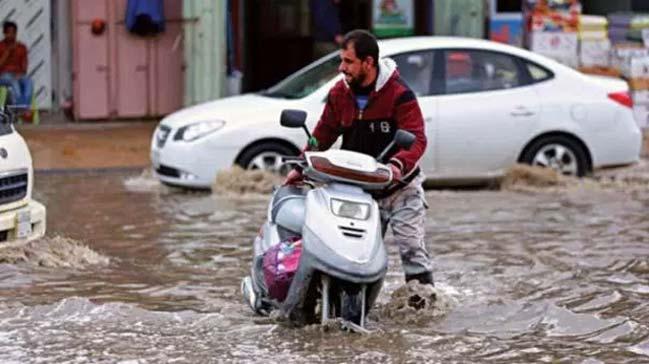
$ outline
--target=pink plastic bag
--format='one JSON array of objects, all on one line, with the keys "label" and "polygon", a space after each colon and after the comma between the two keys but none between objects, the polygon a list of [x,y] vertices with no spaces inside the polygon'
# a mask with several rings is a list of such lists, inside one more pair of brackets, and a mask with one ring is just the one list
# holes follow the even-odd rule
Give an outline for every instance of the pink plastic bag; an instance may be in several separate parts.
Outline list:
[{"label": "pink plastic bag", "polygon": [[270,297],[281,302],[286,298],[290,285],[297,270],[302,250],[302,241],[298,238],[293,238],[282,242],[272,247],[264,254],[263,263],[264,280]]}]

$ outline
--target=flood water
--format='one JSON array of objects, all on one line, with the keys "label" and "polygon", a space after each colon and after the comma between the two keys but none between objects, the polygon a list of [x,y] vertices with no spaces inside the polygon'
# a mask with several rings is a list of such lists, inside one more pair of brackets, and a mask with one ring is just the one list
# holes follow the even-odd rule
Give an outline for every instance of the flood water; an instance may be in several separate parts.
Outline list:
[{"label": "flood water", "polygon": [[78,363],[241,362],[294,363],[344,362],[401,363],[405,362],[590,363],[649,363],[649,188],[595,188],[587,186],[533,191],[428,191],[427,243],[435,263],[435,275],[439,301],[434,311],[397,312],[399,298],[390,296],[403,286],[398,253],[389,235],[387,245],[391,256],[389,275],[369,324],[376,332],[365,336],[320,327],[292,328],[276,320],[254,316],[240,298],[239,282],[248,271],[252,252],[251,241],[263,220],[268,197],[251,195],[219,197],[204,193],[188,193],[165,188],[149,177],[127,172],[102,174],[36,174],[35,196],[48,207],[48,238],[22,250],[0,251],[0,362]]}]

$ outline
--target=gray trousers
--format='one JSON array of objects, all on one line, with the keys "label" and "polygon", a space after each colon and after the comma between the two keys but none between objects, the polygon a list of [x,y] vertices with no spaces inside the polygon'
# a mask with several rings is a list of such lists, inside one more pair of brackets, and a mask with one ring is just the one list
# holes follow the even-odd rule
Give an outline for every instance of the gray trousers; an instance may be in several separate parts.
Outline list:
[{"label": "gray trousers", "polygon": [[378,201],[382,219],[388,222],[398,246],[405,275],[411,275],[432,272],[432,264],[425,245],[425,210],[427,206],[423,189],[421,185],[425,177],[421,174],[408,185],[389,196]]}]

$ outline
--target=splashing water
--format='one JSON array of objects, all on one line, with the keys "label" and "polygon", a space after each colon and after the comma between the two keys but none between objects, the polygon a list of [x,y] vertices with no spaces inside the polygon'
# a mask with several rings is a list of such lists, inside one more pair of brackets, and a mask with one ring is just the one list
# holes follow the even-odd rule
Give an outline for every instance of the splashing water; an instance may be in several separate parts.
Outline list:
[{"label": "splashing water", "polygon": [[169,188],[161,183],[156,177],[152,169],[147,168],[142,171],[140,175],[136,176],[129,177],[124,180],[124,185],[127,190],[133,192],[162,192],[168,190]]},{"label": "splashing water", "polygon": [[531,188],[565,186],[568,182],[568,178],[560,175],[554,170],[549,168],[544,168],[519,164],[517,164],[510,168],[500,182],[500,188],[506,190],[520,190],[528,188]]},{"label": "splashing water", "polygon": [[281,184],[282,180],[282,176],[265,171],[259,170],[245,170],[237,166],[235,166],[229,169],[218,173],[212,187],[213,193],[228,196],[238,196],[246,194],[270,194],[273,190],[274,186]]},{"label": "splashing water", "polygon": [[552,169],[535,166],[516,164],[499,180],[499,189],[520,192],[559,192],[576,189],[589,190],[619,190],[627,192],[649,189],[649,163],[644,160],[629,166],[599,170],[595,171],[590,177],[578,178],[562,175]]},{"label": "splashing water", "polygon": [[376,310],[374,315],[370,314],[370,317],[380,321],[387,320],[410,324],[429,323],[431,319],[436,319],[445,316],[451,309],[457,305],[456,300],[444,290],[428,285],[421,284],[416,281],[411,281],[392,292],[389,303],[379,305]]},{"label": "splashing water", "polygon": [[0,263],[9,264],[24,264],[35,266],[53,268],[65,268],[82,269],[92,265],[106,265],[110,262],[108,258],[94,251],[81,243],[73,239],[56,236],[57,237],[47,237],[24,243],[13,243],[0,246]]}]

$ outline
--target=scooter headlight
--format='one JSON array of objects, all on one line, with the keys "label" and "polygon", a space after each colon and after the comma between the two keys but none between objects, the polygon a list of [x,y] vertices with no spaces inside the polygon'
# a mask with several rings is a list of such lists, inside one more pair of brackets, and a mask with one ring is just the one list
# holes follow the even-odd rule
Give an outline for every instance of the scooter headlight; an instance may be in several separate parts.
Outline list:
[{"label": "scooter headlight", "polygon": [[369,217],[370,211],[370,205],[365,203],[361,203],[337,199],[331,199],[331,209],[334,214],[340,217],[355,219],[360,220],[365,220]]}]

